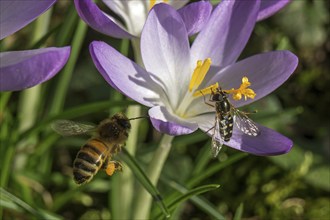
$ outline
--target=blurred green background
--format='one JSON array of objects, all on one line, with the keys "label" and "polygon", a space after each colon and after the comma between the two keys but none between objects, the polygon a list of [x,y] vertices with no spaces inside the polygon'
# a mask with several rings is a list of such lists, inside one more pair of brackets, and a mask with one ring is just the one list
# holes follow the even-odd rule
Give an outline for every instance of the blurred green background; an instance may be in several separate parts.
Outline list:
[{"label": "blurred green background", "polygon": [[[221,184],[220,188],[214,189],[176,205],[172,219],[216,219],[218,215],[228,219],[247,219],[251,220],[268,219],[330,219],[330,141],[329,114],[330,98],[329,85],[330,81],[329,58],[330,47],[329,32],[329,1],[322,0],[306,1],[294,1],[279,13],[257,24],[251,38],[240,59],[265,51],[278,50],[290,50],[299,57],[299,66],[291,78],[272,94],[249,106],[249,110],[259,110],[252,118],[257,122],[280,132],[294,140],[294,147],[288,154],[274,157],[260,157],[249,155],[224,147],[217,159],[210,158],[210,138],[201,132],[175,138],[169,157],[166,162],[157,188],[164,199],[165,204],[185,191],[195,187],[210,184]],[[19,50],[28,49],[42,45],[55,46],[72,45],[78,41],[77,60],[71,64],[54,78],[40,87],[41,95],[37,109],[28,110],[24,108],[24,100],[32,98],[24,92],[1,93],[0,116],[1,130],[0,135],[1,145],[0,158],[1,180],[1,219],[109,219],[113,214],[116,202],[121,199],[113,187],[120,173],[108,178],[102,171],[87,185],[78,188],[72,181],[71,166],[76,154],[89,137],[60,137],[51,130],[49,124],[53,118],[65,118],[96,123],[117,111],[124,111],[132,102],[121,96],[108,85],[97,71],[89,55],[88,44],[95,39],[104,41],[120,50],[127,50],[129,57],[133,58],[130,42],[111,38],[100,34],[80,23],[72,2],[66,1],[59,1],[52,10],[50,26],[42,39],[29,44],[37,21],[2,41],[0,45],[1,50]],[[144,169],[147,165],[159,141],[161,135],[154,130],[148,120],[142,120],[139,126],[139,136],[135,160]],[[69,85],[63,100],[57,100],[62,79]],[[156,218],[159,211],[158,206],[154,204],[151,217]],[[56,100],[64,105],[60,108],[54,109]],[[141,115],[146,114],[147,109],[143,107]],[[62,74],[67,74],[69,78],[63,79]],[[28,114],[33,111],[33,117]],[[134,186],[139,186],[137,180]]]}]

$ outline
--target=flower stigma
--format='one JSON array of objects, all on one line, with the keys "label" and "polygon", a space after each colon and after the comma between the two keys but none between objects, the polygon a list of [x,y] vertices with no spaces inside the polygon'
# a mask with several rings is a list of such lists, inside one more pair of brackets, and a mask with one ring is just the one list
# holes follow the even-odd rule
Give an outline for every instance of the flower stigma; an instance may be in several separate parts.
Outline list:
[{"label": "flower stigma", "polygon": [[244,96],[245,101],[249,98],[254,99],[256,95],[256,94],[253,89],[247,88],[252,84],[248,81],[248,77],[243,77],[242,79],[242,83],[238,89],[231,88],[233,89],[229,90],[224,90],[224,92],[228,93],[233,95],[233,99],[235,100],[239,100]]},{"label": "flower stigma", "polygon": [[[156,3],[156,0],[149,0],[150,4],[149,5],[149,10],[151,10]],[[167,3],[170,1],[168,0],[163,0],[163,3]]]}]

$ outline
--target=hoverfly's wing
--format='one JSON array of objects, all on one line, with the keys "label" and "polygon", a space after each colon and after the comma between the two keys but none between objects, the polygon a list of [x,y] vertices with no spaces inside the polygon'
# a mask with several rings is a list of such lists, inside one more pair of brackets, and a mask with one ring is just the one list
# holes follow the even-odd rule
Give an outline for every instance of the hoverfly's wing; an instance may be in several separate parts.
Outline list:
[{"label": "hoverfly's wing", "polygon": [[217,156],[221,149],[224,142],[224,140],[222,136],[221,137],[220,128],[220,122],[218,117],[216,115],[215,119],[215,123],[212,136],[212,140],[211,144],[212,148],[212,156],[215,157]]},{"label": "hoverfly's wing", "polygon": [[245,134],[251,136],[257,136],[260,132],[260,131],[257,125],[244,113],[233,107],[232,108],[231,110],[234,118],[235,125]]},{"label": "hoverfly's wing", "polygon": [[58,133],[59,134],[63,136],[79,135],[84,134],[89,134],[96,130],[96,126],[94,125],[92,125],[80,123],[68,120],[57,120],[51,124],[52,129]]}]

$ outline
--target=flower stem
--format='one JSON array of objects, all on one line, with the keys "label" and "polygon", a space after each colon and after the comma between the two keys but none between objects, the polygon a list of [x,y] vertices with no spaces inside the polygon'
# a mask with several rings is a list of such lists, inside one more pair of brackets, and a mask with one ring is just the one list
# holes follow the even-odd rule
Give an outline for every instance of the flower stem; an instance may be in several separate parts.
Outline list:
[{"label": "flower stem", "polygon": [[[170,136],[166,134],[164,134],[160,142],[160,144],[153,156],[153,157],[149,165],[147,170],[147,174],[152,184],[157,185],[160,175],[171,148],[174,136]],[[133,220],[134,219],[148,219],[149,217],[152,202],[152,198],[151,196],[145,189],[141,187],[137,193],[136,206],[134,212]]]},{"label": "flower stem", "polygon": [[[131,213],[133,196],[134,192],[134,182],[133,173],[129,169],[126,164],[123,164],[123,168],[124,172],[120,175],[114,176],[112,184],[113,187],[111,199],[113,219],[130,219]],[[138,138],[138,128],[141,120],[131,120],[131,130],[127,141],[125,147],[131,155],[135,155]],[[132,118],[141,116],[141,106],[137,105],[132,105],[127,108],[126,114],[128,118]],[[143,65],[140,53],[139,44],[139,40],[132,40],[133,48],[134,50],[135,60],[139,65]],[[127,56],[128,52],[128,41],[123,40],[121,49],[121,53]]]}]

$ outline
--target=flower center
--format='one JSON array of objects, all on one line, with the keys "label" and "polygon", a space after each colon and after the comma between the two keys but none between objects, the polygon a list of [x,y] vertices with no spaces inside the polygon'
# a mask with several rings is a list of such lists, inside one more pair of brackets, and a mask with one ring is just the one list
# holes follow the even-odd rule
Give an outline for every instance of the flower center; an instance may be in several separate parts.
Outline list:
[{"label": "flower center", "polygon": [[[178,116],[185,118],[193,116],[199,113],[193,112],[189,108],[190,104],[194,99],[203,95],[212,94],[219,86],[218,82],[200,90],[199,88],[203,81],[211,66],[211,60],[212,59],[208,58],[203,61],[202,60],[198,60],[190,81],[188,90],[180,105],[176,112]],[[244,95],[245,101],[248,98],[254,99],[256,93],[250,88],[248,88],[251,84],[248,79],[245,75],[242,79],[242,83],[238,89],[222,90],[224,93],[232,95],[233,100],[240,100]]]},{"label": "flower center", "polygon": [[[200,85],[204,79],[211,65],[211,60],[212,59],[208,58],[203,62],[199,60],[195,69],[189,85],[189,92],[191,93],[195,87],[195,89],[193,95],[193,97],[199,97],[203,95],[210,94],[219,87],[219,86],[218,82],[212,85],[200,90],[196,90]],[[242,79],[242,83],[238,89],[223,90],[224,92],[228,94],[232,94],[233,99],[236,100],[240,100],[243,95],[246,101],[248,97],[249,98],[254,99],[256,95],[256,93],[250,88],[248,88],[251,84],[248,79],[245,75]]]},{"label": "flower center", "polygon": [[[156,4],[157,0],[149,0],[150,4],[149,5],[149,9],[150,11],[155,4]],[[167,3],[170,1],[168,0],[162,0],[163,3]]]}]

